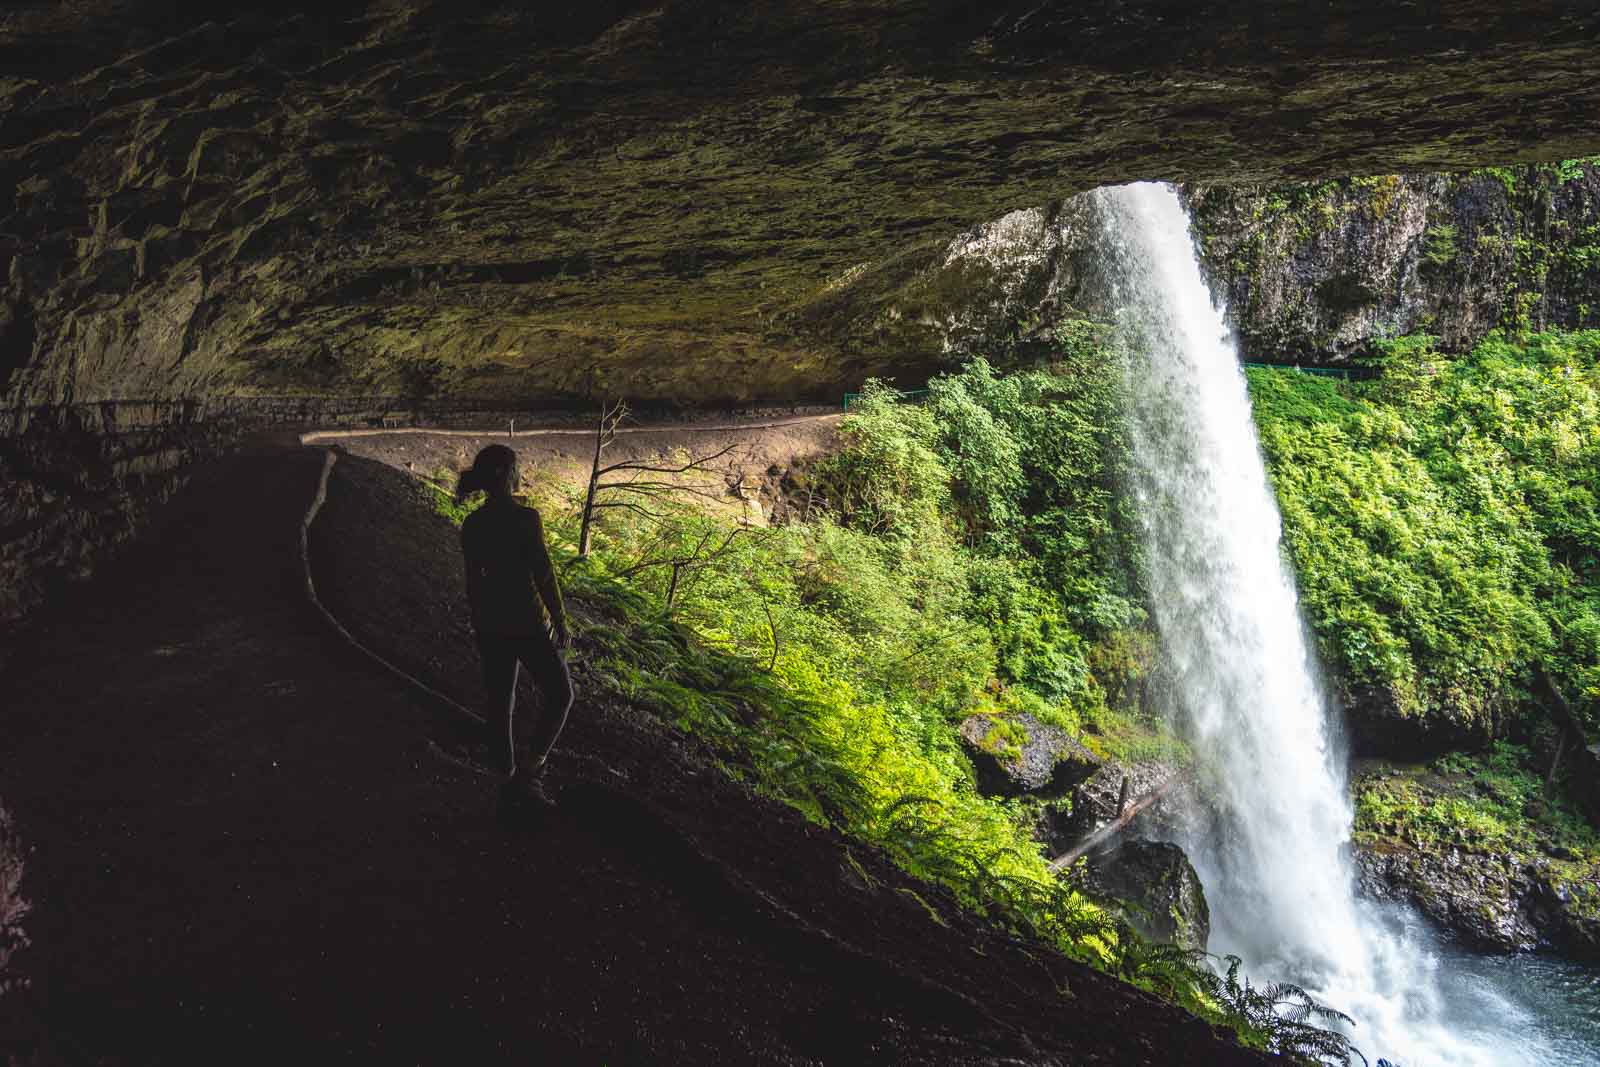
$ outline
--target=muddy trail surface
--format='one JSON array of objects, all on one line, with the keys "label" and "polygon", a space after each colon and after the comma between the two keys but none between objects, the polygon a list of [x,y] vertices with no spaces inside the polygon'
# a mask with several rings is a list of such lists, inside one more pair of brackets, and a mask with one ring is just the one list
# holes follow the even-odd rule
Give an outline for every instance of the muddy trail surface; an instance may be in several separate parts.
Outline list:
[{"label": "muddy trail surface", "polygon": [[[11,1063],[333,1062],[623,1064],[1230,1064],[1268,1061],[1233,1047],[1197,1019],[961,913],[947,895],[725,777],[695,745],[635,707],[596,698],[583,658],[584,604],[575,604],[577,703],[550,772],[560,809],[535,827],[505,830],[492,817],[495,781],[437,752],[469,753],[459,715],[372,665],[308,605],[299,527],[325,466],[322,449],[255,448],[201,470],[139,545],[34,623],[5,678],[0,793],[26,845],[27,946],[15,954],[0,1017]],[[402,472],[348,455],[335,464],[309,544],[319,595],[357,638],[462,704],[477,704],[480,681],[462,604],[456,534]]]}]

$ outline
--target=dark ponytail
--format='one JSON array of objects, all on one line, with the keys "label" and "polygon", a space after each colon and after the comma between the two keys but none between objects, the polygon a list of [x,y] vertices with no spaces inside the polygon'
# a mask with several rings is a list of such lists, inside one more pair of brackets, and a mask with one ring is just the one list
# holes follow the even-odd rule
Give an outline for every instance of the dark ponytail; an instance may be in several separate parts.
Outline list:
[{"label": "dark ponytail", "polygon": [[464,502],[466,498],[474,492],[483,491],[492,495],[510,495],[518,486],[516,454],[505,445],[489,445],[479,452],[470,468],[459,473],[455,496],[458,503]]}]

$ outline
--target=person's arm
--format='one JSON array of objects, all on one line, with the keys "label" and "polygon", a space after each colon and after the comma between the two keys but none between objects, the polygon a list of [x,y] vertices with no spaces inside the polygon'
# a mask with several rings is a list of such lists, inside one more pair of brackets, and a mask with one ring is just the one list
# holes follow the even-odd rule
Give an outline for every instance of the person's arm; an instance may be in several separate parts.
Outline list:
[{"label": "person's arm", "polygon": [[553,565],[548,552],[541,519],[537,511],[530,509],[532,520],[532,535],[530,549],[530,566],[535,584],[554,627],[557,644],[565,646],[569,633],[560,591]]}]

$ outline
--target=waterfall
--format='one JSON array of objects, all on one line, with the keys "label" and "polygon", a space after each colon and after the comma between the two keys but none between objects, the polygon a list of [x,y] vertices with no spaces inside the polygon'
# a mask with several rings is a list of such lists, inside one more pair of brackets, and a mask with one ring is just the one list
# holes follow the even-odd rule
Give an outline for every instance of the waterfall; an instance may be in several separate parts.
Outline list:
[{"label": "waterfall", "polygon": [[1291,981],[1356,1019],[1353,1040],[1375,1062],[1380,1055],[1402,1066],[1550,1063],[1522,1030],[1526,1020],[1511,1002],[1484,990],[1464,989],[1441,973],[1439,949],[1417,922],[1356,899],[1348,854],[1352,817],[1339,734],[1320,688],[1291,573],[1280,551],[1280,520],[1256,440],[1245,382],[1228,329],[1202,278],[1182,205],[1167,185],[1140,184],[1096,191],[1107,286],[1130,350],[1129,385],[1130,489],[1141,529],[1147,579],[1176,726],[1193,747],[1209,809],[1182,841],[1203,881],[1211,909],[1213,951],[1239,955],[1255,982]]}]

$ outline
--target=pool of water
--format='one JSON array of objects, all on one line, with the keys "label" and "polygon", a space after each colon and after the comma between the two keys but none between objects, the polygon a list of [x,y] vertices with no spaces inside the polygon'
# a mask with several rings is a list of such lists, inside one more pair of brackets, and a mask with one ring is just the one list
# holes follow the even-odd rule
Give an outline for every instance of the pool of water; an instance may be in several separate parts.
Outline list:
[{"label": "pool of water", "polygon": [[[1456,1051],[1470,1049],[1475,1060],[1505,1067],[1583,1067],[1600,1064],[1600,967],[1538,954],[1484,955],[1437,933],[1420,917],[1404,909],[1384,907],[1378,917],[1399,942],[1425,954],[1436,992],[1431,1004],[1418,1006],[1448,1037],[1447,1042]],[[1444,1052],[1444,1063],[1456,1059],[1449,1049],[1430,1050],[1413,1056],[1399,1055],[1364,1042],[1360,1021],[1351,1036],[1373,1064],[1386,1055],[1395,1067],[1411,1067],[1419,1060],[1434,1060],[1433,1051]]]}]

